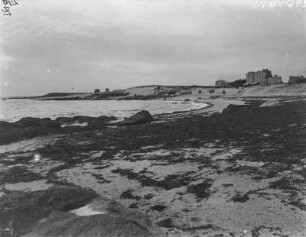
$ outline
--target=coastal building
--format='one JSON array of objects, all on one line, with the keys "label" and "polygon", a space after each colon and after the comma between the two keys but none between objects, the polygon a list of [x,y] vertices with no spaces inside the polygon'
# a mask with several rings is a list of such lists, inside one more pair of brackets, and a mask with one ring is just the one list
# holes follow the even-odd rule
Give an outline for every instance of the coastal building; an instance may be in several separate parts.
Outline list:
[{"label": "coastal building", "polygon": [[274,76],[269,78],[263,79],[261,80],[260,85],[265,86],[269,86],[274,85],[281,84],[283,83],[282,78],[281,76],[275,75]]},{"label": "coastal building", "polygon": [[218,88],[225,88],[229,86],[229,83],[224,80],[217,80],[215,83],[215,87]]},{"label": "coastal building", "polygon": [[273,78],[271,71],[268,69],[262,69],[264,70],[253,72],[248,72],[246,75],[246,83],[250,85],[262,84],[263,82],[261,81],[266,80],[269,78]]},{"label": "coastal building", "polygon": [[254,84],[255,82],[255,76],[256,72],[248,72],[246,75],[246,84]]},{"label": "coastal building", "polygon": [[293,84],[306,83],[306,78],[302,75],[300,76],[290,76],[288,82],[288,84]]},{"label": "coastal building", "polygon": [[106,88],[105,91],[105,93],[110,93],[110,89],[108,88]]},{"label": "coastal building", "polygon": [[94,92],[94,94],[99,94],[100,93],[100,89],[95,89]]}]

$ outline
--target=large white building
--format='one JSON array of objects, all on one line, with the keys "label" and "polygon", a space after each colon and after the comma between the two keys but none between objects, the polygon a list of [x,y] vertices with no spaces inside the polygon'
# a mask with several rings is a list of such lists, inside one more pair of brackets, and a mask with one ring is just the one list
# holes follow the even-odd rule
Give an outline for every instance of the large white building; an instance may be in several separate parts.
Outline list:
[{"label": "large white building", "polygon": [[259,85],[266,86],[279,84],[283,83],[282,81],[282,77],[276,75],[272,76],[272,74],[270,70],[268,69],[262,69],[264,70],[253,72],[248,72],[246,75],[246,83],[250,85]]}]

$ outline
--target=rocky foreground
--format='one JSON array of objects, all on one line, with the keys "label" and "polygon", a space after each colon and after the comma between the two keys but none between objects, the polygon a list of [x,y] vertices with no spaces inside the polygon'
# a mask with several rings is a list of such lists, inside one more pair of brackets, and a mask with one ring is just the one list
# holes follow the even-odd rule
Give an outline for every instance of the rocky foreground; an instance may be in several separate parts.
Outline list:
[{"label": "rocky foreground", "polygon": [[104,126],[79,127],[59,132],[52,131],[46,135],[31,138],[1,146],[0,196],[0,224],[2,236],[200,236],[306,236],[306,151],[305,147],[306,131],[306,101],[283,101],[276,103],[254,101],[241,105],[231,105],[220,114],[205,116],[198,114],[179,116],[167,121],[167,116],[156,117],[151,123],[131,124],[124,126],[120,124],[103,122]]}]

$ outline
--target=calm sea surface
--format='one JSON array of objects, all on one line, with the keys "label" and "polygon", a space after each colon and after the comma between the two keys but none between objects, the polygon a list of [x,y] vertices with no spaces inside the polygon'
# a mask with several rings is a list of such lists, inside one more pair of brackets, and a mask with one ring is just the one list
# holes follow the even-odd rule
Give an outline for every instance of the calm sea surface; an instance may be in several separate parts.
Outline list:
[{"label": "calm sea surface", "polygon": [[11,100],[0,100],[0,120],[5,121],[16,121],[24,117],[42,117],[40,118],[48,117],[53,119],[60,116],[71,117],[78,115],[82,115],[95,117],[103,115],[110,116],[114,116],[120,119],[130,116],[141,110],[147,110],[152,114],[170,113],[178,111],[187,111],[206,107],[207,105],[203,103],[182,102],[154,100],[146,101],[137,101],[97,100],[59,101],[43,101],[26,99],[18,100],[13,99]]}]

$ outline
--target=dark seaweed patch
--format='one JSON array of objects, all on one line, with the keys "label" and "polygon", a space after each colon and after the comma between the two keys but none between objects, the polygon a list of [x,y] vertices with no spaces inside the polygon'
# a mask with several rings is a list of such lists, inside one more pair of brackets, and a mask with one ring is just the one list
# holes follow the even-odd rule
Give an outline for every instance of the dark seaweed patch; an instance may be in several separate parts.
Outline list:
[{"label": "dark seaweed patch", "polygon": [[18,166],[17,167],[13,167],[6,171],[0,173],[0,184],[10,183],[27,182],[37,180],[45,178],[40,175],[29,171],[28,171],[26,167],[20,166],[22,167]]},{"label": "dark seaweed patch", "polygon": [[243,203],[247,201],[248,199],[249,201],[249,197],[248,194],[243,195],[237,194],[235,196],[231,198],[231,201],[235,202],[239,202]]},{"label": "dark seaweed patch", "polygon": [[134,191],[130,189],[124,192],[120,195],[120,198],[125,199],[132,199],[139,200],[142,198],[138,196],[135,196],[131,193]]},{"label": "dark seaweed patch", "polygon": [[165,179],[160,181],[152,179],[144,175],[138,173],[134,173],[132,169],[122,169],[118,168],[114,170],[111,171],[114,173],[118,173],[123,176],[125,176],[129,179],[133,180],[137,180],[139,182],[144,186],[152,186],[164,188],[165,190],[169,190],[175,188],[188,185],[192,181],[196,180],[196,177],[190,177],[190,175],[196,173],[194,172],[189,172],[184,174],[178,175],[179,174],[172,175],[168,175]]},{"label": "dark seaweed patch", "polygon": [[199,184],[193,185],[188,186],[187,188],[187,192],[195,194],[198,200],[205,199],[206,199],[210,196],[210,192],[209,189],[211,186],[212,185],[211,180],[208,180],[204,182]]},{"label": "dark seaweed patch", "polygon": [[170,228],[174,227],[173,222],[171,218],[168,218],[164,219],[158,222],[157,223],[158,226],[166,228]]},{"label": "dark seaweed patch", "polygon": [[151,207],[151,210],[162,211],[167,208],[167,206],[161,205],[153,205],[155,206]]}]

